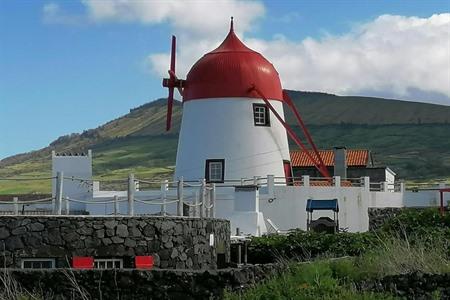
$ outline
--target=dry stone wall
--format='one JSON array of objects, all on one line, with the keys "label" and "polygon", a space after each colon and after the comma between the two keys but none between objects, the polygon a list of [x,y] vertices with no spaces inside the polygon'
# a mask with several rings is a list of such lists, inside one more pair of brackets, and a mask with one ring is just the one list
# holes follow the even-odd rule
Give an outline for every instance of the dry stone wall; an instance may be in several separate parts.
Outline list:
[{"label": "dry stone wall", "polygon": [[404,209],[405,208],[370,208],[368,209],[369,221],[369,230],[374,230],[379,228],[388,220],[400,214]]},{"label": "dry stone wall", "polygon": [[[14,278],[22,288],[28,291],[34,290],[43,292],[43,298],[47,299],[50,295],[55,299],[76,299],[81,298],[72,282],[76,282],[89,299],[159,299],[180,299],[184,300],[215,299],[222,299],[225,290],[236,291],[241,291],[271,277],[281,273],[285,267],[275,264],[249,265],[238,268],[233,268],[217,270],[165,270],[157,269],[148,271],[124,269],[118,270],[74,270],[70,272],[63,269],[31,270],[9,270],[7,275]],[[73,280],[68,280],[69,276]]]},{"label": "dry stone wall", "polygon": [[220,261],[229,262],[230,235],[230,228],[229,221],[220,219],[176,217],[115,217],[67,216],[0,216],[0,249],[4,256],[0,264],[9,267],[20,267],[22,258],[54,258],[56,262],[56,267],[67,267],[72,256],[91,256],[99,258],[123,258],[124,267],[133,267],[134,256],[143,255],[153,255],[155,259],[155,267],[173,269],[216,269],[218,256],[222,256]]}]

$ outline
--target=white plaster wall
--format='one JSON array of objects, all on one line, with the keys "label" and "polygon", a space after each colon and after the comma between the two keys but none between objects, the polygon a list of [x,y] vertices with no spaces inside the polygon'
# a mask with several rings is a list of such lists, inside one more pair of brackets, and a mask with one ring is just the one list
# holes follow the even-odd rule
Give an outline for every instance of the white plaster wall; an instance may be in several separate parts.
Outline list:
[{"label": "white plaster wall", "polygon": [[[278,228],[282,230],[287,230],[295,228],[306,230],[307,226],[307,218],[306,205],[307,199],[338,199],[339,207],[339,227],[346,228],[351,232],[358,232],[367,231],[369,223],[368,217],[369,193],[366,189],[358,187],[348,187],[344,188],[336,187],[280,187],[276,186],[274,190],[275,199],[271,203],[268,198],[261,194],[260,197],[260,209],[263,213],[265,219],[270,218]],[[320,217],[333,217],[333,211],[315,211],[313,214],[313,219]]]},{"label": "white plaster wall", "polygon": [[[217,98],[211,99],[192,100],[184,103],[182,121],[176,163],[175,178],[183,176],[185,180],[197,180],[205,177],[205,159],[225,159],[225,179],[253,178],[255,176],[264,176],[271,174],[284,177],[283,160],[290,160],[286,131],[282,125],[271,112],[270,115],[270,127],[254,126],[253,108],[252,103],[264,103],[263,100],[244,98]],[[270,101],[278,113],[285,118],[281,101]]]},{"label": "white plaster wall", "polygon": [[385,192],[370,192],[370,200],[369,207],[376,208],[397,207],[403,207],[404,205],[404,194],[400,192],[391,192],[387,191]]},{"label": "white plaster wall", "polygon": [[[439,191],[423,191],[423,190],[418,192],[406,191],[404,194],[404,205],[407,207],[419,207],[436,206],[440,205],[440,196]],[[450,193],[444,193],[445,197],[449,197],[448,194]]]},{"label": "white plaster wall", "polygon": [[386,168],[385,173],[386,182],[388,182],[390,184],[394,184],[395,180],[395,175],[392,173]]},{"label": "white plaster wall", "polygon": [[[87,156],[58,156],[52,151],[52,176],[55,177],[57,173],[62,171],[65,177],[75,177],[90,180],[92,179],[92,154],[90,149]],[[87,200],[92,199],[92,186],[88,184],[93,182],[88,181],[84,184],[77,180],[65,179],[63,183],[63,196],[79,200]],[[86,206],[80,203],[70,202],[70,210],[84,210]],[[56,179],[53,179],[52,186],[52,195],[55,196],[56,190]]]}]

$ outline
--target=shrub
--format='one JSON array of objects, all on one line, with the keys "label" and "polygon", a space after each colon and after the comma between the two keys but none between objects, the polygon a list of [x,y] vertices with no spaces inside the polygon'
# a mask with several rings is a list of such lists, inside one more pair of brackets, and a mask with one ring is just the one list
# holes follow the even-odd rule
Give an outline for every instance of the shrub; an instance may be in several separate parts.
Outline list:
[{"label": "shrub", "polygon": [[252,263],[268,263],[275,262],[280,258],[295,259],[303,261],[320,256],[330,256],[334,257],[359,255],[378,242],[377,237],[370,233],[360,233],[356,234],[348,233],[332,234],[307,232],[296,230],[285,236],[269,236],[253,238],[249,246],[249,261]]},{"label": "shrub", "polygon": [[401,214],[389,220],[377,231],[361,233],[346,233],[332,234],[308,232],[297,230],[291,231],[287,236],[276,235],[253,238],[249,245],[248,257],[249,263],[273,263],[280,259],[296,259],[301,261],[306,260],[320,256],[337,257],[348,256],[358,256],[370,250],[376,249],[384,240],[388,240],[394,238],[406,240],[410,245],[421,244],[442,244],[444,249],[447,249],[447,255],[450,255],[450,214],[446,214],[443,218],[436,209],[406,209]]}]

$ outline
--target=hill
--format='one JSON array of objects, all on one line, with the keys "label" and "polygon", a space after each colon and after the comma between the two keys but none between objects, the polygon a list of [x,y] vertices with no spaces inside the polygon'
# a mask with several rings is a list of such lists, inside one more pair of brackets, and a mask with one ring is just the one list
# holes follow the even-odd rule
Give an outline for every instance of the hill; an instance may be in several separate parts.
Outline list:
[{"label": "hill", "polygon": [[[432,104],[371,97],[340,96],[329,94],[313,92],[306,92],[290,91],[289,93],[296,106],[304,118],[306,123],[312,125],[349,124],[379,125],[396,124],[450,124],[450,106]],[[288,114],[288,122],[292,114]]]},{"label": "hill", "polygon": [[[311,131],[318,147],[327,148],[337,145],[344,145],[350,148],[367,148],[373,150],[376,162],[383,165],[387,164],[403,178],[430,179],[450,177],[450,107],[446,106],[378,98],[337,96],[323,93],[290,91],[291,96]],[[82,152],[92,148],[94,153],[94,175],[102,179],[123,178],[131,171],[142,177],[160,178],[170,176],[175,162],[176,150],[182,111],[181,102],[176,102],[174,107],[173,128],[169,133],[165,132],[166,99],[159,99],[133,109],[127,114],[96,128],[60,137],[42,149],[6,158],[0,161],[0,177],[49,175],[50,171],[50,154],[52,149],[61,152]],[[9,183],[0,182],[0,192],[48,191],[48,184],[39,183],[19,189]],[[286,108],[286,119],[298,131],[292,115]]]}]

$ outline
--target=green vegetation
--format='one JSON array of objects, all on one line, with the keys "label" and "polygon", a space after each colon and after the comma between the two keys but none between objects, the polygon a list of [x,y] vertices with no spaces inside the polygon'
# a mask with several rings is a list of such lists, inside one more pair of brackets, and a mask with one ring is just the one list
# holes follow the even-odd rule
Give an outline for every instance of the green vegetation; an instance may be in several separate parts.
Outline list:
[{"label": "green vegetation", "polygon": [[288,259],[305,260],[322,256],[331,256],[335,257],[350,256],[359,256],[377,248],[380,244],[386,243],[392,238],[402,239],[407,238],[408,243],[413,245],[423,243],[435,244],[444,242],[450,254],[450,214],[446,214],[443,218],[434,207],[429,209],[406,209],[398,216],[387,221],[380,230],[361,233],[320,234],[312,232],[307,232],[299,230],[294,230],[286,235],[271,235],[257,238],[253,238],[249,246],[249,261],[252,263],[272,263],[277,261],[281,257]]},{"label": "green vegetation", "polygon": [[[380,229],[374,232],[349,234],[319,234],[296,231],[286,236],[270,236],[253,239],[248,252],[252,258],[259,257],[259,259],[270,257],[272,261],[286,264],[286,271],[281,274],[242,293],[227,293],[226,299],[394,299],[393,295],[367,292],[356,289],[358,283],[365,280],[380,279],[386,276],[416,272],[435,274],[450,273],[450,214],[442,218],[435,209],[421,210],[410,209],[388,222]],[[296,262],[300,259],[307,262]],[[310,257],[306,257],[305,253],[309,253]],[[440,291],[435,291],[437,297]],[[266,256],[261,255],[265,252]]]},{"label": "green vegetation", "polygon": [[225,299],[233,300],[258,299],[300,299],[304,300],[327,299],[334,299],[338,300],[343,299],[353,300],[360,299],[368,300],[395,299],[392,295],[369,292],[361,292],[352,287],[348,277],[355,268],[351,260],[347,260],[337,261],[321,261],[305,264],[296,264],[292,263],[287,265],[286,272],[281,276],[276,277],[266,282],[248,290],[241,294],[237,293],[226,293]]},{"label": "green vegetation", "polygon": [[[376,98],[360,97],[342,97],[329,94],[291,91],[291,96],[311,131],[314,139],[319,148],[330,148],[337,145],[343,145],[349,148],[363,148],[372,150],[375,158],[375,163],[379,165],[387,165],[396,172],[400,178],[419,181],[450,179],[450,107],[446,106]],[[94,129],[87,130],[80,134],[71,134],[59,138],[46,147],[40,150],[14,156],[0,160],[0,178],[9,177],[29,177],[50,175],[50,154],[52,150],[59,152],[82,152],[91,148],[94,152],[94,176],[103,180],[124,178],[132,171],[140,177],[166,178],[171,176],[175,162],[177,143],[182,111],[182,105],[177,101],[174,107],[173,128],[170,133],[165,132],[166,100],[160,99],[131,110],[128,114]],[[46,193],[50,191],[50,181],[22,184],[0,181],[0,194],[21,193]],[[287,121],[299,132],[292,114],[285,108]]]},{"label": "green vegetation", "polygon": [[[289,93],[299,111],[307,124],[314,125],[345,124],[376,125],[409,124],[423,125],[424,124],[450,124],[450,106],[437,105],[424,103],[370,97],[340,96],[329,94],[313,92],[308,92],[290,91]],[[292,123],[293,116],[291,113],[286,113],[287,121]]]}]

